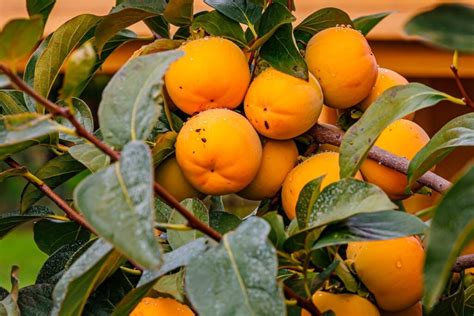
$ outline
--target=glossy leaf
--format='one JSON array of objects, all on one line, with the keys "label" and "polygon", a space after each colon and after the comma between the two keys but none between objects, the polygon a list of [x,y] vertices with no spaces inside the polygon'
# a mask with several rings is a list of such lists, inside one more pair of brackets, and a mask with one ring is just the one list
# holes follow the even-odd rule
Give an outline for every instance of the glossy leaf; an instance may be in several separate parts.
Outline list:
[{"label": "glossy leaf", "polygon": [[226,16],[237,22],[248,25],[254,25],[261,16],[263,7],[262,8],[262,3],[250,0],[235,0],[231,1],[221,0],[204,0],[204,2]]},{"label": "glossy leaf", "polygon": [[[89,132],[93,133],[94,129],[94,124],[93,115],[89,106],[82,100],[74,97],[66,101],[59,101],[58,104],[63,107],[68,107],[72,110],[77,121]],[[60,133],[60,137],[61,139],[73,142],[81,142],[84,140],[82,138],[63,133]],[[74,130],[74,126],[70,122],[70,121],[62,117],[58,117],[56,121],[60,122],[62,125]]]},{"label": "glossy leaf", "polygon": [[177,26],[186,26],[190,25],[193,17],[193,0],[170,0],[166,6],[165,10],[164,10],[163,14],[166,20],[170,23]]},{"label": "glossy leaf", "polygon": [[49,15],[53,8],[55,4],[56,0],[28,0],[26,1],[28,14],[31,16],[37,15],[41,15],[44,21],[48,20]]},{"label": "glossy leaf", "polygon": [[175,250],[165,254],[163,259],[164,263],[159,270],[154,271],[152,270],[146,270],[144,271],[136,288],[127,294],[117,306],[114,315],[128,315],[139,302],[143,296],[147,293],[158,279],[162,276],[180,267],[188,265],[196,256],[202,253],[209,248],[209,241],[204,238],[199,238]]},{"label": "glossy leaf", "polygon": [[291,24],[285,24],[276,30],[275,32],[260,49],[260,57],[269,63],[274,68],[285,73],[307,80],[308,78],[308,71],[306,63],[296,46],[294,38]]},{"label": "glossy leaf", "polygon": [[30,221],[45,218],[55,218],[54,214],[49,208],[42,206],[33,206],[28,210],[24,213],[16,212],[9,212],[0,214],[0,239],[6,236],[10,231],[19,226]]},{"label": "glossy leaf", "polygon": [[88,14],[84,14],[73,18],[62,25],[54,32],[46,47],[37,60],[34,73],[34,88],[36,92],[43,96],[48,97],[53,84],[57,77],[61,68],[64,64],[67,58],[76,46],[88,39],[92,36],[91,31],[101,19],[96,16]]},{"label": "glossy leaf", "polygon": [[58,221],[48,220],[41,220],[36,223],[33,228],[35,242],[39,249],[49,255],[53,254],[57,250],[61,247],[67,244],[79,241],[87,242],[90,237],[90,233],[77,223],[70,221]]},{"label": "glossy leaf", "polygon": [[193,21],[191,27],[192,30],[196,30],[201,28],[206,31],[209,35],[223,37],[235,42],[242,47],[246,47],[246,41],[244,33],[242,28],[239,23],[216,11],[211,11],[197,16]]},{"label": "glossy leaf", "polygon": [[269,235],[269,239],[277,249],[281,249],[286,238],[285,226],[284,225],[283,217],[275,211],[264,214],[262,218],[267,221],[271,228]]},{"label": "glossy leaf", "polygon": [[52,316],[61,315],[82,315],[82,311],[89,295],[107,276],[117,269],[122,260],[121,256],[116,252],[110,244],[102,239],[99,239],[82,254],[69,268],[63,275],[54,288],[53,295],[53,308],[51,312]]},{"label": "glossy leaf", "polygon": [[214,211],[209,213],[209,218],[210,226],[217,231],[222,234],[226,233],[237,228],[242,221],[239,217],[233,214],[221,211]]},{"label": "glossy leaf", "polygon": [[3,113],[6,115],[18,114],[22,113],[29,112],[29,110],[25,103],[22,91],[12,90],[0,90],[0,109],[3,109]]},{"label": "glossy leaf", "polygon": [[154,33],[155,37],[160,37],[165,39],[169,39],[170,37],[170,28],[169,24],[162,15],[161,15],[153,17],[149,18],[148,18],[144,20],[145,23],[152,32]]},{"label": "glossy leaf", "polygon": [[344,244],[355,241],[381,240],[397,238],[407,236],[424,234],[428,228],[426,224],[417,217],[413,215],[400,211],[381,211],[379,212],[358,214],[348,218],[341,222],[327,226],[317,241],[312,247],[312,250],[329,246]]},{"label": "glossy leaf", "polygon": [[210,249],[193,259],[187,267],[185,282],[187,296],[198,313],[204,315],[285,315],[285,309],[283,293],[276,280],[278,263],[275,248],[266,240],[270,230],[269,225],[263,220],[256,217],[250,217],[234,231],[224,235],[222,240],[218,246]]},{"label": "glossy leaf", "polygon": [[69,153],[72,157],[78,161],[86,167],[92,172],[96,172],[101,169],[104,168],[110,164],[110,157],[105,154],[99,149],[92,144],[80,144],[74,146],[69,149]]},{"label": "glossy leaf", "polygon": [[46,116],[35,113],[24,113],[20,114],[12,115],[0,117],[0,160],[2,160],[14,153],[21,151],[35,144],[41,143],[47,140],[49,135],[58,131],[61,129],[61,125],[50,119],[50,116]]},{"label": "glossy leaf", "polygon": [[95,43],[97,51],[101,55],[105,43],[120,31],[135,23],[145,19],[154,17],[162,13],[165,8],[165,1],[161,0],[126,0],[112,9],[112,11],[107,16],[103,17],[101,21],[98,25],[95,32]]},{"label": "glossy leaf", "polygon": [[[58,156],[46,162],[34,175],[45,182],[50,188],[54,189],[79,173],[85,169],[84,166],[68,154],[63,154],[65,155]],[[24,211],[37,202],[44,196],[44,193],[37,188],[32,183],[27,183],[21,194],[21,200],[20,207],[21,211]]]},{"label": "glossy leaf", "polygon": [[385,91],[367,110],[363,115],[345,134],[340,149],[340,157],[339,161],[341,178],[350,177],[356,173],[370,149],[383,130],[391,123],[405,116],[418,110],[432,106],[443,100],[448,100],[457,103],[461,101],[446,94],[419,83],[410,83],[406,85],[393,87]]},{"label": "glossy leaf", "polygon": [[359,30],[365,36],[379,23],[386,17],[392,13],[394,12],[392,11],[386,11],[388,12],[383,12],[370,15],[364,16],[359,17],[353,20],[353,22],[355,29]]},{"label": "glossy leaf", "polygon": [[313,211],[314,205],[320,193],[321,182],[324,178],[323,176],[312,180],[305,185],[299,194],[296,206],[296,216],[298,223],[300,229],[306,228],[309,220],[310,215]]},{"label": "glossy leaf", "polygon": [[[204,236],[200,231],[194,230],[187,231],[167,230],[168,241],[172,249],[176,249],[192,241]],[[200,200],[196,199],[184,199],[181,203],[185,208],[201,221],[209,225],[209,216],[208,211],[206,207]],[[168,223],[173,224],[186,224],[187,220],[178,212],[174,209],[171,213]]]},{"label": "glossy leaf", "polygon": [[42,36],[43,26],[43,21],[41,16],[34,16],[29,19],[15,19],[8,22],[0,32],[0,61],[11,63],[16,61],[24,57],[33,50],[33,49]]},{"label": "glossy leaf", "polygon": [[408,170],[408,178],[410,184],[414,183],[417,179],[443,159],[457,147],[466,146],[474,146],[474,113],[469,113],[455,118],[444,125],[431,139],[428,144],[419,151],[411,161]]},{"label": "glossy leaf", "polygon": [[472,28],[472,22],[474,18],[474,9],[472,6],[457,4],[443,4],[429,11],[423,12],[413,17],[405,26],[405,32],[409,35],[415,35],[419,36],[424,40],[439,47],[452,50],[458,50],[459,52],[474,53],[474,32]]},{"label": "glossy leaf", "polygon": [[74,200],[77,208],[102,237],[114,245],[116,249],[142,267],[151,269],[156,268],[161,264],[161,249],[154,236],[154,200],[152,188],[153,182],[153,177],[151,156],[148,146],[142,142],[135,141],[126,145],[121,153],[121,158],[118,162],[87,177],[74,190]]},{"label": "glossy leaf", "polygon": [[425,291],[423,300],[423,304],[429,310],[433,307],[440,296],[450,276],[450,271],[456,259],[465,243],[469,238],[474,228],[474,183],[474,167],[471,167],[450,189],[438,204],[430,226],[424,271],[424,287]]},{"label": "glossy leaf", "polygon": [[[138,57],[127,63],[111,80],[103,92],[103,97],[99,109],[99,120],[104,139],[107,143],[117,148],[120,148],[131,140],[143,140],[148,137],[157,121],[162,109],[157,105],[157,100],[160,96],[163,83],[163,76],[169,65],[178,58],[182,56],[182,52],[178,51],[169,51]],[[120,90],[124,93],[115,93]]]}]

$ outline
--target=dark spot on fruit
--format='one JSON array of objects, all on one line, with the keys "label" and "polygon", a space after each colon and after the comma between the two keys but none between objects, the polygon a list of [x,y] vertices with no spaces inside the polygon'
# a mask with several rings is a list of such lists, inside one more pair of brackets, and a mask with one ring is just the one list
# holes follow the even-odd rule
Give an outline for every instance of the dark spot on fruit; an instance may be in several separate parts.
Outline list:
[{"label": "dark spot on fruit", "polygon": [[179,89],[183,89],[183,87],[181,86],[179,86]]},{"label": "dark spot on fruit", "polygon": [[268,129],[269,129],[269,123],[266,121],[264,121],[265,128]]},{"label": "dark spot on fruit", "polygon": [[201,131],[201,128],[199,128],[194,131],[198,133]]},{"label": "dark spot on fruit", "polygon": [[201,138],[201,141],[204,143],[208,142],[207,141],[207,139],[205,138]]},{"label": "dark spot on fruit", "polygon": [[209,170],[213,173],[215,170],[213,169]]},{"label": "dark spot on fruit", "polygon": [[267,108],[264,108],[263,111],[266,112],[267,110]]},{"label": "dark spot on fruit", "polygon": [[214,99],[210,99],[211,104],[213,101],[214,103]]},{"label": "dark spot on fruit", "polygon": [[194,154],[195,154],[195,151],[191,152]]}]

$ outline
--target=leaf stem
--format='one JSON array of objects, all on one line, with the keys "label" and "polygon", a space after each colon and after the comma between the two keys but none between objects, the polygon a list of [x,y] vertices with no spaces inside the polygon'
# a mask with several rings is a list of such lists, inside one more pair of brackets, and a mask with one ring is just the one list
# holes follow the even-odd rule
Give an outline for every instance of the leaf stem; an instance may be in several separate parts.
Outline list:
[{"label": "leaf stem", "polygon": [[[392,154],[378,147],[374,146],[369,152],[367,156],[370,159],[376,161],[380,164],[385,166],[398,172],[406,175],[410,161],[407,159]],[[343,133],[332,130],[319,124],[315,124],[308,134],[312,135],[315,141],[321,144],[329,144],[337,146],[340,146],[344,135]],[[416,181],[419,183],[430,188],[439,193],[443,193],[451,187],[452,183],[430,171],[428,171]]]},{"label": "leaf stem", "polygon": [[310,256],[308,252],[305,257],[305,258],[303,266],[303,271],[304,287],[307,297],[311,297],[311,293],[310,288],[308,284],[308,269],[310,261]]},{"label": "leaf stem", "polygon": [[284,290],[285,294],[288,298],[296,300],[297,304],[304,309],[314,316],[318,316],[322,315],[320,311],[315,307],[311,299],[307,300],[303,298],[300,296],[290,288],[286,286],[285,285]]},{"label": "leaf stem", "polygon": [[155,228],[159,229],[160,230],[168,230],[187,231],[192,230],[192,228],[187,225],[183,224],[179,224],[161,223],[155,223]]},{"label": "leaf stem", "polygon": [[474,108],[474,103],[472,99],[470,97],[465,89],[463,84],[461,80],[459,75],[457,66],[453,63],[450,67],[451,71],[453,72],[456,83],[466,105],[471,106],[469,107]]}]

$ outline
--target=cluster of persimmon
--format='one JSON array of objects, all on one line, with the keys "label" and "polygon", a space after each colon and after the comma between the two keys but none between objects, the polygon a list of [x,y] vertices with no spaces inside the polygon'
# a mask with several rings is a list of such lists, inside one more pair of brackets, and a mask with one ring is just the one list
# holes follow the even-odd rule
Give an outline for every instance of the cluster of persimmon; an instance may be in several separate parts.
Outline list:
[{"label": "cluster of persimmon", "polygon": [[[257,200],[272,198],[280,194],[284,212],[290,220],[295,218],[297,201],[302,188],[313,179],[324,176],[321,189],[339,180],[339,148],[332,146],[321,146],[318,152],[309,157],[300,157],[294,139],[309,131],[316,122],[335,125],[335,114],[355,106],[364,112],[387,89],[393,86],[407,84],[407,80],[396,72],[378,67],[376,59],[365,37],[353,28],[336,26],[319,32],[307,43],[305,58],[309,71],[309,80],[304,80],[270,67],[258,72],[251,72],[248,58],[240,48],[230,40],[217,37],[206,37],[185,42],[180,48],[185,54],[170,66],[165,76],[165,87],[174,106],[189,116],[177,137],[174,154],[156,168],[156,179],[179,200],[207,195],[236,194],[246,199]],[[319,290],[313,296],[314,303],[321,311],[332,310],[338,315],[421,315],[422,277],[424,250],[420,241],[415,236],[384,241],[349,243],[346,256],[361,281],[373,296],[371,300],[353,293],[337,294]],[[374,144],[396,155],[411,159],[429,141],[429,137],[421,127],[412,121],[412,115],[388,125]],[[354,177],[377,185],[384,190],[391,199],[398,200],[406,198],[407,177],[368,159]]]}]

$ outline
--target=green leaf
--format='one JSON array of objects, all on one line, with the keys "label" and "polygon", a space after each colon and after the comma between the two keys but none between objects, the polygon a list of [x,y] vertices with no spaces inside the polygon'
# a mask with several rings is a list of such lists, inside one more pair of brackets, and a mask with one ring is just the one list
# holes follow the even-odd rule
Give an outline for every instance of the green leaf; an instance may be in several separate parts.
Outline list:
[{"label": "green leaf", "polygon": [[27,173],[27,171],[26,167],[22,167],[20,168],[15,168],[7,169],[1,172],[0,173],[0,183],[3,181],[7,178],[17,176],[22,176]]},{"label": "green leaf", "polygon": [[[53,34],[46,47],[37,60],[34,73],[34,88],[36,92],[43,96],[48,97],[53,84],[57,77],[61,68],[64,64],[67,58],[76,46],[87,40],[92,36],[91,31],[101,19],[96,16],[88,14],[84,14],[75,17],[59,27]],[[41,110],[42,107],[37,108]]]},{"label": "green leaf", "polygon": [[[88,132],[93,133],[94,127],[93,115],[89,107],[83,100],[74,97],[68,100],[71,102],[61,100],[57,103],[62,107],[68,107],[72,109],[75,117],[77,120]],[[84,140],[82,138],[63,133],[60,133],[60,137],[61,139],[73,142],[81,142]],[[62,117],[58,117],[56,121],[60,122],[62,125],[74,130],[74,127],[68,119]]]},{"label": "green leaf", "polygon": [[340,149],[340,157],[339,161],[341,178],[349,177],[355,174],[378,137],[385,128],[393,122],[409,114],[421,109],[429,107],[436,104],[441,101],[446,100],[457,103],[462,100],[457,99],[419,83],[410,83],[406,85],[393,87],[385,91],[367,110],[363,115],[345,134]]},{"label": "green leaf", "polygon": [[39,249],[49,255],[52,254],[64,245],[79,241],[88,242],[91,233],[75,222],[69,221],[53,221],[44,219],[36,222],[33,228],[35,242]]},{"label": "green leaf", "polygon": [[139,49],[135,51],[132,57],[136,57],[161,52],[175,49],[179,47],[183,44],[183,40],[179,40],[165,39],[161,38],[156,40],[149,44],[143,46]]},{"label": "green leaf", "polygon": [[260,49],[260,57],[269,63],[273,67],[278,70],[302,79],[307,80],[308,78],[308,71],[306,63],[296,46],[291,24],[285,24],[276,30],[274,34],[268,40]]},{"label": "green leaf", "polygon": [[170,217],[173,210],[173,209],[160,199],[159,198],[155,198],[155,211],[156,221],[162,223],[166,223],[168,222]]},{"label": "green leaf", "polygon": [[250,0],[235,0],[231,1],[223,0],[204,0],[204,2],[226,16],[235,21],[253,27],[253,26],[261,16],[263,7],[262,3]]},{"label": "green leaf", "polygon": [[117,33],[127,27],[147,18],[151,18],[163,13],[165,6],[165,2],[162,0],[126,0],[112,9],[112,11],[107,16],[103,17],[101,21],[97,26],[95,33],[95,43],[97,52],[101,55],[105,43]]},{"label": "green leaf", "polygon": [[309,220],[310,215],[313,211],[314,205],[320,193],[321,183],[325,176],[322,176],[313,180],[312,180],[305,185],[299,194],[296,206],[296,216],[298,223],[300,229],[306,228]]},{"label": "green leaf", "polygon": [[40,15],[41,15],[44,21],[48,20],[49,15],[52,10],[54,6],[56,1],[54,0],[27,0],[27,9],[29,16]]},{"label": "green leaf", "polygon": [[459,282],[455,289],[454,293],[449,293],[443,296],[443,298],[437,301],[435,305],[428,315],[431,316],[464,315],[473,315],[468,313],[468,307],[465,305],[464,300],[463,282]]},{"label": "green leaf", "polygon": [[443,4],[429,11],[423,12],[413,17],[405,26],[405,32],[409,35],[416,35],[421,37],[422,39],[439,47],[452,50],[458,50],[459,52],[474,53],[474,31],[472,27],[472,22],[474,19],[474,8],[470,6],[458,4]]},{"label": "green leaf", "polygon": [[[68,154],[63,154],[65,155],[58,156],[46,162],[35,174],[35,176],[45,182],[50,188],[54,189],[79,173],[85,169],[84,166]],[[20,208],[22,212],[24,211],[37,202],[44,196],[44,193],[37,188],[32,183],[27,183],[21,194],[21,199]]]},{"label": "green leaf", "polygon": [[96,172],[103,168],[104,168],[110,164],[110,157],[104,153],[99,149],[92,144],[79,144],[69,148],[69,153],[72,157],[78,161],[86,167],[92,172]]},{"label": "green leaf", "polygon": [[259,21],[257,25],[257,32],[258,38],[254,41],[250,47],[249,51],[253,51],[257,49],[263,45],[275,32],[278,28],[286,24],[291,23],[295,21],[295,17],[291,13],[284,5],[277,3],[273,3],[266,9],[262,17]]},{"label": "green leaf", "polygon": [[235,42],[242,47],[246,47],[246,41],[244,33],[242,28],[239,23],[229,18],[222,14],[217,11],[210,11],[202,14],[196,17],[193,21],[191,27],[192,30],[197,30],[201,28],[211,35],[216,36],[223,37]]},{"label": "green leaf", "polygon": [[87,221],[96,229],[100,236],[112,243],[116,249],[139,265],[145,268],[157,268],[161,263],[161,249],[154,235],[154,200],[152,188],[153,184],[153,177],[151,156],[148,146],[142,142],[135,141],[126,145],[121,153],[121,158],[118,162],[87,177],[74,190],[74,200],[78,210],[82,212]]},{"label": "green leaf", "polygon": [[269,239],[277,249],[281,249],[283,246],[283,244],[287,237],[286,235],[283,217],[276,212],[277,211],[273,211],[265,214],[262,218],[267,221],[271,228],[269,235]]},{"label": "green leaf", "polygon": [[137,287],[126,295],[117,306],[114,315],[128,315],[139,302],[144,295],[149,291],[160,277],[180,267],[188,265],[196,256],[206,251],[209,247],[209,241],[204,238],[199,238],[175,250],[165,254],[163,259],[164,263],[159,270],[144,270]]},{"label": "green leaf", "polygon": [[96,54],[91,42],[89,40],[72,53],[67,62],[64,77],[62,89],[61,88],[59,98],[63,100],[67,100],[73,97],[78,97],[81,91],[79,90],[84,81],[88,80],[91,72],[96,61]]},{"label": "green leaf", "polygon": [[115,251],[111,245],[102,239],[99,239],[82,254],[70,267],[63,275],[54,288],[53,295],[53,308],[51,312],[52,316],[61,315],[82,315],[82,311],[86,302],[88,297],[95,288],[103,282],[103,280],[117,269],[122,260],[121,256]]},{"label": "green leaf", "polygon": [[25,287],[19,290],[19,295],[18,304],[20,308],[21,315],[49,315],[52,307],[52,302],[51,295],[54,286],[51,284],[39,284]]},{"label": "green leaf", "polygon": [[381,211],[372,213],[363,213],[352,216],[341,222],[328,226],[323,232],[312,248],[312,250],[324,247],[348,243],[354,241],[383,240],[415,235],[424,234],[428,228],[426,224],[417,217],[407,213],[399,211]]},{"label": "green leaf", "polygon": [[[183,231],[171,230],[167,230],[168,241],[172,249],[176,249],[205,235],[197,230]],[[201,221],[209,225],[209,216],[208,211],[206,207],[200,200],[196,199],[184,199],[181,203],[185,208]],[[187,220],[177,211],[173,210],[170,216],[168,223],[173,224],[186,224]]]},{"label": "green leaf", "polygon": [[285,315],[285,307],[283,293],[276,280],[278,263],[275,250],[267,239],[270,229],[268,224],[263,220],[256,217],[250,217],[233,232],[224,235],[218,246],[210,249],[193,259],[187,267],[185,282],[187,296],[199,315]]},{"label": "green leaf", "polygon": [[44,142],[48,139],[48,135],[52,134],[60,130],[62,126],[49,118],[50,116],[41,115],[37,113],[23,113],[21,114],[11,115],[0,117],[0,160],[2,160],[14,153],[21,151],[33,145]]},{"label": "green leaf", "polygon": [[0,61],[9,62],[14,62],[24,57],[33,50],[33,49],[42,36],[43,26],[43,21],[41,16],[35,16],[28,19],[15,19],[8,22],[0,32]]},{"label": "green leaf", "polygon": [[428,144],[419,151],[411,161],[409,166],[407,175],[408,175],[409,184],[413,183],[421,176],[444,158],[456,148],[462,146],[474,146],[474,113],[470,113],[457,117],[450,121],[439,130],[431,139]]},{"label": "green leaf", "polygon": [[49,257],[44,263],[39,271],[36,279],[35,284],[56,284],[59,279],[60,279],[66,268],[66,266],[72,256],[85,244],[85,240],[78,240],[78,241],[64,245],[59,248],[53,253]]},{"label": "green leaf", "polygon": [[168,274],[160,277],[153,287],[153,291],[155,291],[164,296],[170,296],[179,301],[185,300],[184,285],[184,272],[181,268],[178,272],[172,274]]},{"label": "green leaf", "polygon": [[173,153],[174,153],[175,149],[174,145],[177,137],[177,132],[170,131],[160,135],[156,141],[155,145],[152,149],[152,153],[153,163],[155,167],[157,166]]},{"label": "green leaf", "polygon": [[226,233],[237,228],[241,222],[240,218],[233,214],[221,211],[214,211],[209,213],[210,221],[210,226],[217,231],[222,234]]},{"label": "green leaf", "polygon": [[171,38],[170,37],[170,28],[169,24],[162,15],[159,15],[159,16],[148,18],[144,20],[145,23],[155,36],[155,37],[159,37],[167,39]]},{"label": "green leaf", "polygon": [[394,11],[386,11],[388,12],[383,12],[370,15],[364,16],[359,17],[353,20],[353,22],[355,29],[359,30],[365,36],[379,23],[386,17],[392,13],[394,13]]},{"label": "green leaf", "polygon": [[464,244],[468,240],[474,229],[474,184],[474,167],[471,167],[450,189],[441,200],[436,209],[434,217],[431,223],[426,254],[424,273],[424,287],[425,291],[423,299],[423,304],[428,310],[431,310],[440,296],[450,276],[452,267]]},{"label": "green leaf", "polygon": [[28,112],[30,111],[24,101],[23,92],[15,90],[0,90],[0,108],[3,109],[3,113],[6,115],[18,114]]},{"label": "green leaf", "polygon": [[7,234],[15,228],[27,222],[39,219],[46,218],[55,218],[54,214],[49,208],[42,206],[33,206],[28,210],[24,213],[17,212],[12,212],[4,213],[0,214],[0,239],[4,238]]},{"label": "green leaf", "polygon": [[99,120],[104,139],[109,144],[117,148],[121,148],[131,140],[141,140],[146,139],[151,132],[159,117],[162,110],[158,105],[157,100],[160,96],[163,83],[163,76],[169,65],[183,54],[181,51],[169,51],[138,57],[133,59],[124,66],[119,71],[110,81],[104,91],[99,110]]},{"label": "green leaf", "polygon": [[169,0],[169,1],[165,9],[163,14],[166,20],[172,24],[178,26],[186,26],[190,25],[193,17],[193,0]]}]

